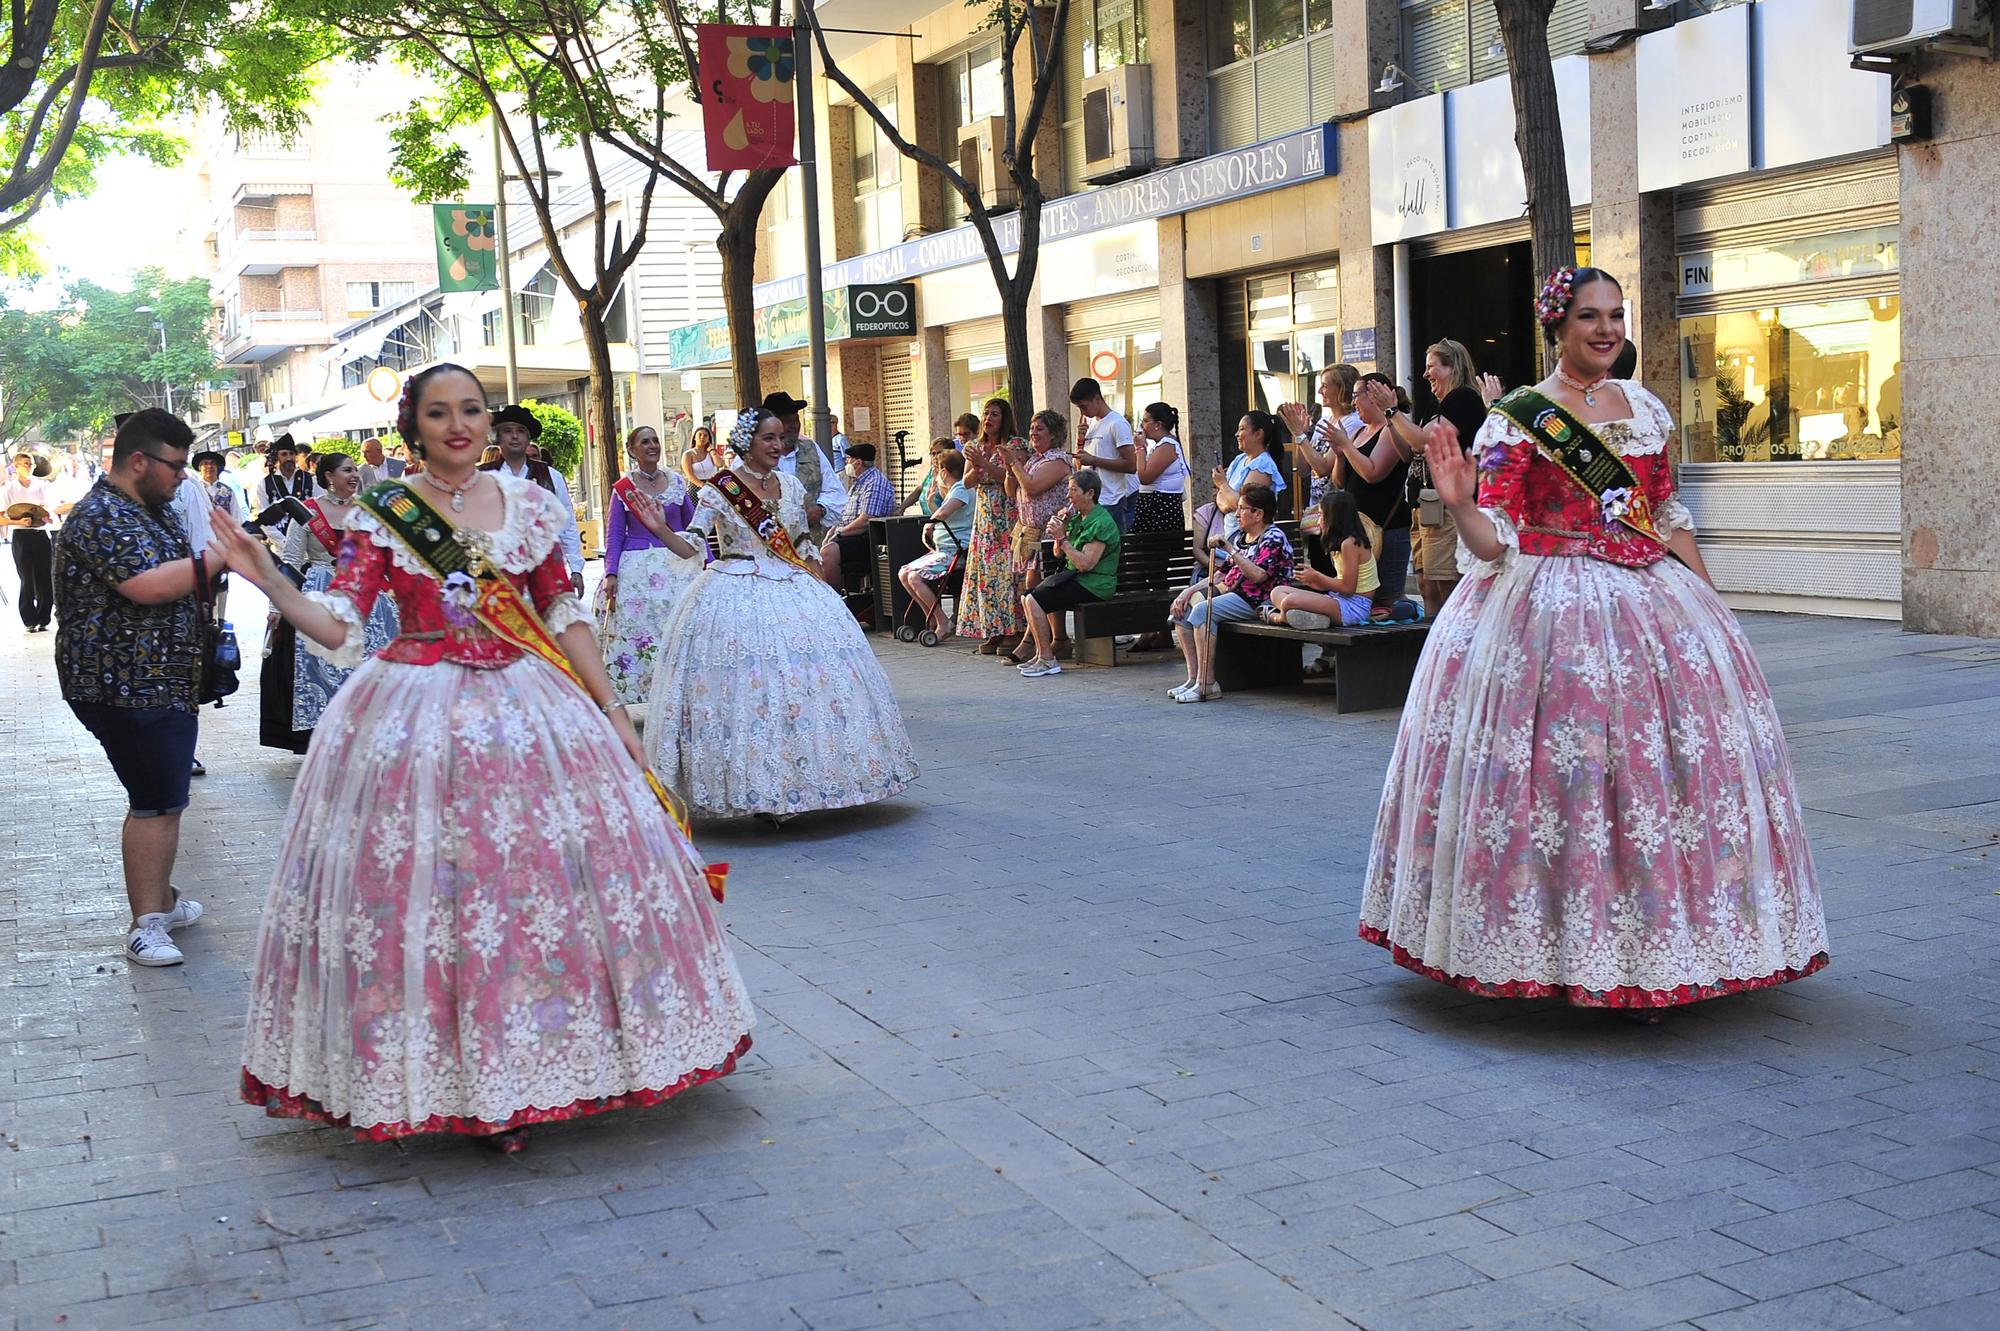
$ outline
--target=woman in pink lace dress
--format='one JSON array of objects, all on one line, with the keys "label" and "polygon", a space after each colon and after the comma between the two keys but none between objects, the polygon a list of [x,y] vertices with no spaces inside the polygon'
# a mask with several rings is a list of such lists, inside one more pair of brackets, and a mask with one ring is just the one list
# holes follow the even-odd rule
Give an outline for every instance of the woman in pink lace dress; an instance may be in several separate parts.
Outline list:
[{"label": "woman in pink lace dress", "polygon": [[1639,384],[1605,377],[1624,340],[1622,290],[1606,273],[1553,274],[1537,311],[1561,358],[1551,378],[1499,401],[1476,439],[1477,475],[1450,425],[1433,425],[1426,451],[1459,530],[1463,580],[1437,618],[1412,685],[1384,790],[1361,909],[1360,936],[1387,947],[1400,965],[1474,993],[1509,997],[1558,997],[1577,1005],[1651,1010],[1784,983],[1815,972],[1828,960],[1824,916],[1778,715],[1745,636],[1708,581],[1666,452],[1674,429],[1664,406]]},{"label": "woman in pink lace dress", "polygon": [[[229,527],[216,538],[224,559],[259,585],[300,632],[339,664],[359,656],[363,623],[378,595],[391,593],[401,609],[401,636],[358,668],[328,706],[295,786],[257,949],[242,1080],[244,1098],[274,1114],[340,1125],[369,1141],[440,1132],[474,1135],[514,1150],[526,1125],[658,1102],[731,1070],[748,1046],[753,1010],[712,908],[701,860],[646,785],[637,734],[613,696],[600,651],[570,587],[559,541],[564,516],[534,483],[474,469],[489,432],[483,388],[467,371],[445,365],[411,378],[399,424],[427,464],[420,478],[375,486],[350,524],[334,579],[324,593],[302,594],[281,577],[263,547]],[[534,606],[583,686],[470,614],[467,573],[437,574],[408,535],[382,514],[416,514],[415,531],[478,551]]]}]

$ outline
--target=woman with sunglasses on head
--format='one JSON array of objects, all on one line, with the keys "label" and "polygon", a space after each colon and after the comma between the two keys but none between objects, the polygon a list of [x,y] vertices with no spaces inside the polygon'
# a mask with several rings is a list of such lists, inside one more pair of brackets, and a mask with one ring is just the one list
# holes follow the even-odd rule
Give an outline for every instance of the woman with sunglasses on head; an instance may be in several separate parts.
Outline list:
[{"label": "woman with sunglasses on head", "polygon": [[1747,639],[1709,581],[1667,454],[1675,429],[1666,407],[1640,384],[1609,377],[1626,332],[1622,290],[1610,274],[1590,268],[1552,273],[1536,313],[1559,358],[1549,378],[1497,400],[1468,459],[1450,422],[1433,424],[1426,449],[1437,491],[1458,526],[1464,580],[1436,620],[1411,686],[1382,798],[1361,910],[1360,934],[1418,973],[1483,996],[1550,997],[1657,1018],[1660,1009],[1793,981],[1826,965],[1828,935],[1779,716]]}]

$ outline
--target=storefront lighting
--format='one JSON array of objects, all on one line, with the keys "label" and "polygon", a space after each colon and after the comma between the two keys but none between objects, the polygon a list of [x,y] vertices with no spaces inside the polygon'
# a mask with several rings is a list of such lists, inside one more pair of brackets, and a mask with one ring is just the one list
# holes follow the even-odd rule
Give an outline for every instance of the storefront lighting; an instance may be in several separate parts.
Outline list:
[{"label": "storefront lighting", "polygon": [[1392,62],[1386,65],[1380,82],[1374,91],[1379,94],[1393,93],[1401,88],[1408,76],[1396,63]]},{"label": "storefront lighting", "polygon": [[1489,44],[1486,53],[1487,59],[1505,59],[1505,48],[1502,40],[1497,34]]}]

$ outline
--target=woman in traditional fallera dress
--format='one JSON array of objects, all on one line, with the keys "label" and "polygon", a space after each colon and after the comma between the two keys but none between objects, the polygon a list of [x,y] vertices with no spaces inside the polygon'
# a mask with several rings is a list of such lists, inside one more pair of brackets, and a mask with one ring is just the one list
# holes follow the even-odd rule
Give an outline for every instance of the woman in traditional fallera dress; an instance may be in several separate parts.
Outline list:
[{"label": "woman in traditional fallera dress", "polygon": [[699,490],[697,509],[684,537],[659,524],[657,509],[641,495],[633,510],[670,548],[687,555],[713,533],[718,555],[683,597],[659,651],[646,722],[654,768],[699,816],[757,816],[773,822],[813,810],[852,807],[893,797],[920,772],[889,683],[855,620],[817,571],[817,551],[805,542],[807,493],[796,477],[774,470],[782,454],[783,426],[771,412],[752,407],[739,416],[729,442],[741,465],[717,474]]},{"label": "woman in traditional fallera dress", "polygon": [[[266,746],[304,754],[328,703],[352,672],[308,648],[308,641],[273,610],[266,627],[269,648],[260,673],[260,741]],[[299,576],[306,592],[323,593],[332,581],[338,549],[353,514],[361,475],[353,460],[341,454],[326,454],[314,468],[319,494],[307,500],[289,499],[305,516],[292,522],[283,539],[280,560]],[[378,597],[364,627],[362,657],[374,655],[396,637],[398,614],[392,598]]]},{"label": "woman in traditional fallera dress", "polygon": [[1426,442],[1438,489],[1458,523],[1464,579],[1439,614],[1412,684],[1384,790],[1361,908],[1360,932],[1412,970],[1472,992],[1503,997],[1558,997],[1580,1005],[1650,1010],[1783,983],[1816,972],[1828,961],[1824,915],[1777,711],[1745,636],[1708,581],[1667,455],[1674,429],[1664,405],[1637,383],[1605,378],[1625,339],[1622,291],[1609,274],[1590,269],[1553,274],[1536,309],[1561,358],[1551,378],[1497,402],[1466,459],[1450,424],[1433,424]]},{"label": "woman in traditional fallera dress", "polygon": [[661,637],[676,605],[703,567],[699,552],[687,557],[672,550],[632,517],[626,494],[641,490],[657,505],[669,530],[684,530],[695,509],[695,494],[684,475],[661,466],[662,446],[652,426],[639,426],[626,439],[632,470],[614,486],[608,519],[604,577],[600,585],[597,611],[607,671],[618,701],[628,705],[644,704],[649,693]]},{"label": "woman in traditional fallera dress", "polygon": [[242,1080],[243,1097],[273,1114],[336,1124],[374,1141],[436,1131],[474,1135],[514,1150],[526,1125],[655,1103],[730,1071],[748,1046],[753,1010],[710,903],[704,865],[646,780],[637,733],[612,695],[597,643],[571,591],[559,541],[564,515],[534,482],[475,470],[489,427],[482,386],[466,370],[445,364],[410,379],[398,426],[427,464],[420,478],[383,481],[364,494],[327,591],[295,590],[259,544],[232,528],[218,531],[217,547],[232,568],[252,578],[304,635],[343,664],[354,661],[369,609],[385,589],[402,605],[402,636],[358,669],[331,702],[295,787],[257,950]]}]

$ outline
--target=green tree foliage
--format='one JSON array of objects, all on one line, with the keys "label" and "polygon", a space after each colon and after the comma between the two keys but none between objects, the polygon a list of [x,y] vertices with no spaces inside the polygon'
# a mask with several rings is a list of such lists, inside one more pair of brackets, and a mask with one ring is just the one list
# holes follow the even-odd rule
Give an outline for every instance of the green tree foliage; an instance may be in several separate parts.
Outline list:
[{"label": "green tree foliage", "polygon": [[333,47],[323,27],[298,20],[268,0],[13,0],[5,62],[0,67],[0,268],[32,269],[34,251],[20,229],[43,205],[88,193],[99,162],[118,154],[136,154],[170,166],[180,160],[182,143],[168,127],[173,117],[205,105],[217,109],[229,130],[287,135],[297,132],[312,91],[311,70]]},{"label": "green tree foliage", "polygon": [[583,453],[584,433],[582,423],[577,416],[562,407],[527,398],[522,404],[542,424],[542,431],[536,442],[546,460],[552,468],[569,478],[575,478]]},{"label": "green tree foliage", "polygon": [[165,403],[170,390],[173,409],[186,419],[195,420],[201,404],[199,390],[215,375],[210,290],[206,279],[170,279],[158,268],[135,272],[131,291],[121,291],[80,279],[67,285],[52,310],[27,310],[10,299],[0,306],[0,437],[12,439],[35,429],[52,438],[107,428],[115,414]]}]

